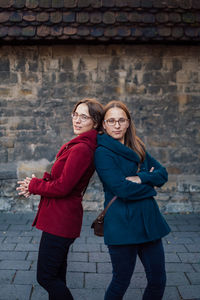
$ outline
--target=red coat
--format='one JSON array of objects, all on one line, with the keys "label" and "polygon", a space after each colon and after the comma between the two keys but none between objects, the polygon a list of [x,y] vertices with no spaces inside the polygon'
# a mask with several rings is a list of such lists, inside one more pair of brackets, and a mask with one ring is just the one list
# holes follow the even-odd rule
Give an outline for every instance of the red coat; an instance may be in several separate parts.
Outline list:
[{"label": "red coat", "polygon": [[29,185],[29,192],[33,194],[37,194],[41,195],[41,199],[33,225],[37,228],[44,231],[58,236],[70,238],[75,238],[80,236],[83,215],[82,200],[83,194],[88,184],[90,179],[94,172],[94,161],[93,163],[94,152],[96,148],[96,138],[97,134],[96,130],[91,130],[82,134],[81,134],[66,144],[63,145],[58,153],[50,174],[45,172],[42,179],[34,178],[31,181]]}]

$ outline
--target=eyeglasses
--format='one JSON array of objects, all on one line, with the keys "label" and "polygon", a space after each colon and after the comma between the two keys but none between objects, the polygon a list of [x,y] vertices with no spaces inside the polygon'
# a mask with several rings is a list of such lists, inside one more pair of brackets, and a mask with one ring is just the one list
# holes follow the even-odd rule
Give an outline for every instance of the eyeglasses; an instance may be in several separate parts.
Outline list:
[{"label": "eyeglasses", "polygon": [[84,122],[85,122],[89,119],[91,119],[91,117],[84,114],[80,114],[80,116],[77,112],[73,112],[71,115],[71,116],[73,120],[77,120],[79,117],[81,121]]},{"label": "eyeglasses", "polygon": [[108,126],[115,126],[117,122],[120,126],[121,126],[125,125],[128,120],[129,122],[129,119],[121,118],[118,120],[113,119],[115,118],[111,118],[103,121],[106,123],[107,123]]}]

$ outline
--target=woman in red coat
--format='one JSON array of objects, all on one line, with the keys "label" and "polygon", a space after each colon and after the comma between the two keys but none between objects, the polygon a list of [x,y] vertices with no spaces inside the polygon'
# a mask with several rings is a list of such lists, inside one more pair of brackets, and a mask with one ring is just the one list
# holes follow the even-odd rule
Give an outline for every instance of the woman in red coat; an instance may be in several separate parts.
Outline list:
[{"label": "woman in red coat", "polygon": [[77,137],[62,146],[56,157],[56,160],[51,170],[51,174],[45,172],[43,178],[39,179],[32,175],[32,179],[28,177],[22,181],[17,182],[21,185],[17,189],[20,195],[27,197],[31,194],[41,195],[41,200],[39,205],[37,214],[32,225],[43,231],[41,239],[38,257],[37,274],[37,279],[40,285],[48,291],[50,300],[61,300],[74,299],[66,285],[67,254],[70,246],[80,234],[82,222],[83,210],[81,202],[84,193],[91,177],[94,172],[94,165],[93,160],[96,147],[96,138],[98,130],[100,129],[103,111],[102,105],[97,101],[93,99],[83,99],[77,103],[72,113],[72,120],[74,133]]}]

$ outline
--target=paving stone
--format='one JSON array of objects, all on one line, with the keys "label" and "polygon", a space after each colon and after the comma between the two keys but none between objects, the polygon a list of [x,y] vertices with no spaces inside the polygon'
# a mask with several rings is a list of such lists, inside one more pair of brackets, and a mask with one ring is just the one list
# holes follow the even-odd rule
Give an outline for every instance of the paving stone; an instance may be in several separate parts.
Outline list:
[{"label": "paving stone", "polygon": [[176,287],[166,287],[165,290],[163,297],[163,300],[181,300],[179,295],[178,290]]},{"label": "paving stone", "polygon": [[87,273],[89,274],[85,274],[85,288],[93,288],[91,289],[100,288],[106,288],[111,280],[112,279],[112,275],[110,274],[91,274]]},{"label": "paving stone", "polygon": [[187,263],[183,263],[179,262],[181,263],[166,263],[165,265],[167,273],[168,272],[193,272],[194,270],[192,266],[190,265],[192,264]]},{"label": "paving stone", "polygon": [[171,286],[184,285],[188,285],[190,284],[188,280],[183,272],[176,272],[174,273],[167,273],[167,286]]},{"label": "paving stone", "polygon": [[196,252],[200,251],[200,248],[199,244],[189,244],[185,246],[187,247],[185,248],[187,248],[189,252]]},{"label": "paving stone", "polygon": [[179,253],[179,256],[182,262],[187,263],[200,263],[200,253]]},{"label": "paving stone", "polygon": [[72,246],[73,252],[99,252],[100,250],[100,246],[95,244],[75,244],[73,245]]},{"label": "paving stone", "polygon": [[0,224],[0,230],[2,231],[6,231],[8,229],[9,225],[7,224]]},{"label": "paving stone", "polygon": [[33,287],[33,289],[32,293],[31,298],[30,300],[47,300],[49,299],[48,294],[41,286],[36,285],[36,286]]},{"label": "paving stone", "polygon": [[13,278],[15,274],[15,270],[0,270],[0,283],[3,284],[7,284],[11,283]]},{"label": "paving stone", "polygon": [[[38,252],[34,251],[30,251],[32,252],[28,252],[28,255],[26,259],[31,261],[36,260],[37,260],[38,256]],[[23,253],[25,253],[24,251]]]},{"label": "paving stone", "polygon": [[178,231],[185,232],[191,232],[189,231],[196,232],[200,232],[200,226],[196,225],[177,225],[178,229]]},{"label": "paving stone", "polygon": [[11,251],[0,251],[0,260],[25,260],[26,256],[27,256],[27,252],[23,252]]},{"label": "paving stone", "polygon": [[102,273],[102,274],[106,273],[110,273],[111,275],[112,271],[112,264],[110,263],[105,263],[101,262],[103,263],[97,263],[97,273]]},{"label": "paving stone", "polygon": [[124,300],[129,300],[133,299],[142,300],[142,291],[139,289],[128,288],[128,289],[124,297]]},{"label": "paving stone", "polygon": [[131,279],[130,287],[133,288],[145,288],[147,284],[146,276],[144,272],[140,273],[136,272],[134,272]]},{"label": "paving stone", "polygon": [[95,263],[87,262],[69,262],[68,265],[68,271],[77,272],[85,272],[89,273],[96,272],[96,265]]},{"label": "paving stone", "polygon": [[164,248],[165,252],[170,253],[170,252],[174,253],[179,252],[187,252],[187,247],[186,247],[183,245],[177,244],[179,245],[166,244],[168,245],[164,245]]},{"label": "paving stone", "polygon": [[7,230],[10,231],[23,231],[21,230],[25,231],[23,230],[28,231],[30,230],[31,232],[32,228],[31,227],[26,225],[23,225],[19,224],[21,225],[15,224],[14,225],[10,225],[9,229]]},{"label": "paving stone", "polygon": [[180,262],[181,261],[179,257],[178,258],[177,254],[173,253],[165,253],[165,261],[168,262]]},{"label": "paving stone", "polygon": [[20,271],[20,270],[16,272],[16,275],[14,279],[14,284],[37,284],[36,277],[36,272],[34,271]]},{"label": "paving stone", "polygon": [[92,299],[98,300],[102,300],[104,298],[105,290],[106,289],[99,288],[87,289],[89,288],[86,288],[82,289],[72,289],[70,290],[74,298],[74,299],[79,300],[94,300]]},{"label": "paving stone", "polygon": [[86,243],[91,244],[95,243],[96,244],[104,244],[104,240],[103,237],[98,237],[96,236],[92,237],[93,236],[86,238]]},{"label": "paving stone", "polygon": [[176,237],[181,238],[188,237],[190,238],[199,237],[200,233],[198,232],[173,232],[173,236]]},{"label": "paving stone", "polygon": [[89,261],[92,262],[110,262],[110,257],[108,253],[89,253]]},{"label": "paving stone", "polygon": [[15,270],[13,269],[20,270],[28,270],[30,268],[31,262],[29,261],[13,260],[4,260],[0,261],[0,269],[11,270]]},{"label": "paving stone", "polygon": [[198,272],[199,273],[195,272],[191,272],[193,273],[186,273],[186,275],[191,283],[192,284],[199,284],[200,286],[200,273]]},{"label": "paving stone", "polygon": [[4,243],[21,243],[25,244],[23,243],[28,243],[30,242],[32,238],[31,237],[27,237],[18,236],[14,237],[7,237],[4,241]]},{"label": "paving stone", "polygon": [[84,273],[80,272],[67,272],[67,285],[70,289],[72,288],[76,289],[80,288],[84,288]]},{"label": "paving stone", "polygon": [[192,268],[193,267],[195,271],[200,273],[200,264],[199,263],[197,264],[192,264]]},{"label": "paving stone", "polygon": [[167,244],[191,244],[193,243],[193,239],[191,238],[186,238],[170,237],[171,238],[166,237]]},{"label": "paving stone", "polygon": [[17,244],[16,248],[14,249],[17,251],[38,251],[38,246],[37,244],[33,244],[27,243],[29,244]]},{"label": "paving stone", "polygon": [[1,243],[0,246],[0,251],[11,251],[15,249],[16,245],[16,244]]},{"label": "paving stone", "polygon": [[74,262],[84,262],[88,261],[88,255],[89,257],[88,253],[82,253],[78,252],[80,253],[75,253],[69,252],[68,257],[68,261],[71,262],[69,261]]},{"label": "paving stone", "polygon": [[30,285],[12,285],[0,284],[0,292],[1,290],[0,296],[0,300],[25,300],[29,299],[31,291],[32,286]]},{"label": "paving stone", "polygon": [[183,300],[193,299],[197,299],[200,298],[200,285],[191,285],[189,286],[178,286],[178,289],[180,293]]}]

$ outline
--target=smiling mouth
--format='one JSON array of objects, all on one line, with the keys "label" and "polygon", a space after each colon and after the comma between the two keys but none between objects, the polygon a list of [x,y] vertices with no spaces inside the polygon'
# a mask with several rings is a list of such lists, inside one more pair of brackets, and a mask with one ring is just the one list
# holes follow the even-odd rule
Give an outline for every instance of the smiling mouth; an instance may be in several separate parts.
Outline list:
[{"label": "smiling mouth", "polygon": [[75,125],[74,128],[78,130],[79,130],[83,127],[79,127]]}]

